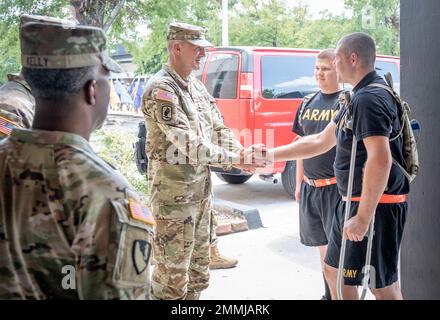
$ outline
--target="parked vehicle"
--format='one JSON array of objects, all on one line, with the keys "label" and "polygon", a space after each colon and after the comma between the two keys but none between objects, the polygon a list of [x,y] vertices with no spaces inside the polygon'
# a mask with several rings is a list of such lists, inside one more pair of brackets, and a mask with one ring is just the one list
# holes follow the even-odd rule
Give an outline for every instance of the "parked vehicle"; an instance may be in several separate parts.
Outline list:
[{"label": "parked vehicle", "polygon": [[[199,70],[194,73],[206,86],[210,94],[214,97],[228,127],[234,129],[242,144],[246,147],[254,143],[264,143],[271,147],[287,144],[293,141],[295,135],[291,130],[297,109],[305,95],[319,90],[314,78],[314,70],[315,58],[319,50],[283,48],[231,47],[216,47],[208,50],[206,59]],[[263,171],[260,177],[267,181],[276,182],[275,174],[281,173],[281,181],[287,193],[294,195],[295,183],[296,161],[278,162]],[[378,55],[376,65],[377,72],[382,75],[389,71],[396,81],[395,86],[399,90],[399,57]],[[250,179],[251,175],[244,175],[239,172],[225,172],[218,169],[216,173],[224,181],[234,184],[240,184]]]}]

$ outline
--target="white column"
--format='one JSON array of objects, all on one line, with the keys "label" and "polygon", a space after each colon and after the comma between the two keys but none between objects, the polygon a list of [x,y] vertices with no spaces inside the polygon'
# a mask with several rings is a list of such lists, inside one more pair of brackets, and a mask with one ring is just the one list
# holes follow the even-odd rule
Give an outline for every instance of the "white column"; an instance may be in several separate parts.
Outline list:
[{"label": "white column", "polygon": [[222,46],[229,46],[228,31],[228,0],[222,0]]}]

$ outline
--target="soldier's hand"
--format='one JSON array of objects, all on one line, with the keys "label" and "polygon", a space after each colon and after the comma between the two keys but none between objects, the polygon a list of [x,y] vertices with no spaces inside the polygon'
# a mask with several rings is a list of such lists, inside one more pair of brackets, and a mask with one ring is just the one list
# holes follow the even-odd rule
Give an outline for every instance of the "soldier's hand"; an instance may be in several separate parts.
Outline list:
[{"label": "soldier's hand", "polygon": [[256,166],[252,165],[249,165],[244,164],[235,166],[237,168],[246,173],[253,174],[256,172]]},{"label": "soldier's hand", "polygon": [[263,144],[254,144],[256,145],[252,145],[244,150],[243,155],[243,163],[247,165],[253,165],[257,167],[264,167],[270,163],[267,158],[266,153],[267,149],[265,145]]},{"label": "soldier's hand", "polygon": [[297,185],[296,189],[295,190],[295,200],[298,204],[300,201],[300,196],[301,190],[300,186]]},{"label": "soldier's hand", "polygon": [[369,222],[364,220],[360,219],[358,215],[355,216],[346,221],[343,232],[345,238],[351,241],[357,242],[362,241],[366,234],[368,230],[369,226]]}]

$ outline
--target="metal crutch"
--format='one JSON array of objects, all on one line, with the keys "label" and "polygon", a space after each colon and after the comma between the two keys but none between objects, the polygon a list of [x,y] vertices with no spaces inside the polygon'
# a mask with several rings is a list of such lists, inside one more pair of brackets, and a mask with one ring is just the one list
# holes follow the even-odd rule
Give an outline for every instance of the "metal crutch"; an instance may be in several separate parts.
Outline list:
[{"label": "metal crutch", "polygon": [[374,211],[373,217],[371,221],[369,226],[368,239],[367,247],[366,260],[364,268],[364,275],[363,282],[362,286],[363,286],[362,292],[360,298],[360,300],[364,300],[369,286],[370,273],[371,261],[372,245],[374,234],[374,232],[375,212]]},{"label": "metal crutch", "polygon": [[[350,162],[349,174],[346,205],[345,209],[344,222],[342,229],[343,231],[346,222],[349,218],[351,206],[352,193],[354,173],[355,162],[357,149],[357,143],[354,134],[353,135],[352,146]],[[363,288],[361,296],[361,300],[364,300],[368,287],[369,278],[372,247],[372,243],[374,232],[374,215],[369,227],[369,232],[367,248],[366,261],[364,269]],[[337,281],[337,296],[339,300],[343,300],[342,293],[342,276],[344,265],[345,256],[346,248],[346,240],[342,234],[341,244],[341,248],[338,268]],[[348,129],[352,129],[352,119],[347,124]]]}]

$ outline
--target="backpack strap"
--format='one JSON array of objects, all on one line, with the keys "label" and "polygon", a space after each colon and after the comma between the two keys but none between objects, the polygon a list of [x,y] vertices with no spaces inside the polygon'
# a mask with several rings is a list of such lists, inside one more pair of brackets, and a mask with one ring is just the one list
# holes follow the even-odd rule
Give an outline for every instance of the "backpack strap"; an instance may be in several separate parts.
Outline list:
[{"label": "backpack strap", "polygon": [[[398,133],[394,137],[390,138],[390,142],[396,139],[400,136],[402,135],[404,128],[404,120],[406,115],[410,113],[410,109],[407,103],[402,103],[402,101],[398,94],[392,89],[392,87],[378,83],[372,83],[367,86],[372,87],[376,87],[381,88],[385,90],[390,93],[392,97],[396,100],[397,103],[400,107],[402,112],[401,121],[401,127]],[[392,84],[392,79],[391,82]]]},{"label": "backpack strap", "polygon": [[372,87],[378,87],[383,89],[389,92],[398,103],[401,104],[401,100],[397,93],[388,85],[384,85],[379,83],[372,83],[367,86]]},{"label": "backpack strap", "polygon": [[344,130],[342,131],[351,130],[352,128],[352,112],[351,95],[350,91],[345,90],[340,93],[338,101],[339,107],[338,105],[339,110],[343,106],[345,106],[346,110],[344,115],[340,117],[338,122],[336,124],[338,128]]},{"label": "backpack strap", "polygon": [[[394,91],[393,86],[393,81],[390,73],[385,74],[385,78],[387,85],[376,83],[372,83],[367,86],[372,87],[376,87],[381,88],[385,90],[390,93],[392,97],[396,100],[397,104],[399,105],[402,112],[401,123],[401,127],[398,133],[393,137],[389,139],[390,143],[402,135],[404,130],[405,124],[405,117],[410,113],[410,109],[407,103],[401,100],[400,96]],[[412,181],[412,177],[408,173],[404,167],[399,163],[397,161],[393,156],[392,161],[394,165],[396,165],[410,182]]]},{"label": "backpack strap", "polygon": [[303,123],[302,122],[302,115],[305,109],[309,104],[320,92],[320,91],[315,92],[317,93],[312,93],[305,96],[300,106],[300,109],[298,115],[299,116],[298,121],[299,124],[302,128]]},{"label": "backpack strap", "polygon": [[394,90],[394,84],[391,73],[389,72],[387,72],[384,76],[385,79],[387,84],[388,84],[388,86]]}]

